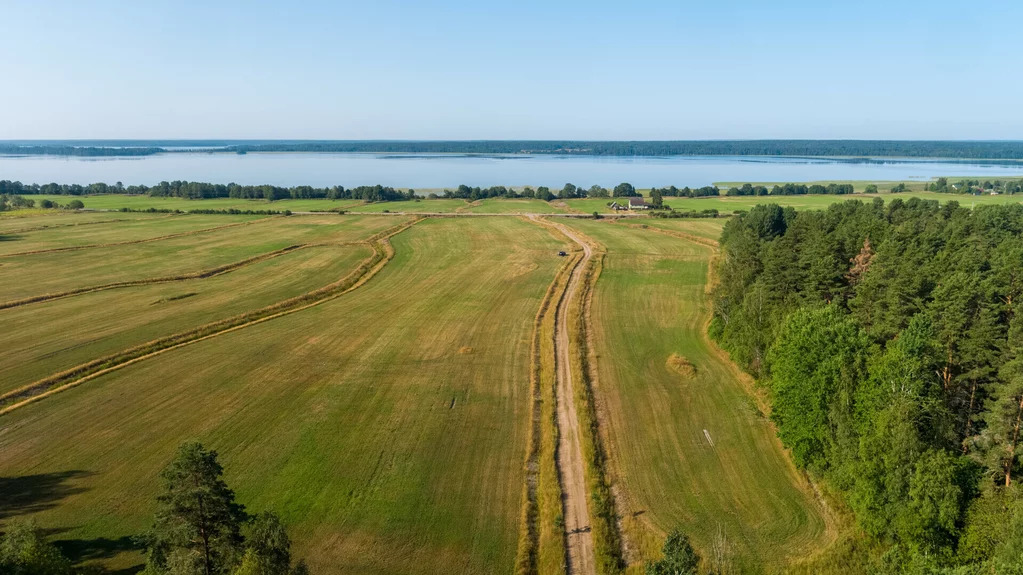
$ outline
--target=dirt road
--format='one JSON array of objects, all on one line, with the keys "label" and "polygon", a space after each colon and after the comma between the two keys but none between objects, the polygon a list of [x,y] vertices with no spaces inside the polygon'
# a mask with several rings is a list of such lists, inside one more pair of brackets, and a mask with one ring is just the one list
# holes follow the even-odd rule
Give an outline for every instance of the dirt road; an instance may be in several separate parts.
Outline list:
[{"label": "dirt road", "polygon": [[568,561],[568,574],[595,574],[593,541],[587,507],[587,494],[578,420],[573,390],[568,315],[569,304],[577,297],[583,273],[592,255],[591,247],[565,226],[555,224],[562,233],[581,246],[584,252],[583,258],[573,271],[557,309],[555,337],[555,352],[557,371],[557,384],[556,389],[559,436],[557,463],[562,487]]}]

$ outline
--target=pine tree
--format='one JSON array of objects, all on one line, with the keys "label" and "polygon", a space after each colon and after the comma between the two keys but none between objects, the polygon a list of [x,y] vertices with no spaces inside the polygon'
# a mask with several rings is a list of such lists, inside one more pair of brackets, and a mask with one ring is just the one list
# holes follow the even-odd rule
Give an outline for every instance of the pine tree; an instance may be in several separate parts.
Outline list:
[{"label": "pine tree", "polygon": [[149,539],[149,554],[146,573],[219,575],[228,572],[237,562],[242,543],[241,526],[247,517],[243,506],[235,502],[234,493],[223,480],[223,470],[217,459],[216,451],[208,450],[195,441],[180,446],[176,457],[163,471],[164,493],[157,498],[159,509]]}]

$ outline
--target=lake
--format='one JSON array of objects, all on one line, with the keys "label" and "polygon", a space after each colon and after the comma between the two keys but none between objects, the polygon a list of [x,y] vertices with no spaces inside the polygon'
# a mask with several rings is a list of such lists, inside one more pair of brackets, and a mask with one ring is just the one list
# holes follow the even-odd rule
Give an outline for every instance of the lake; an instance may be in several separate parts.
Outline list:
[{"label": "lake", "polygon": [[494,185],[517,186],[523,185],[560,187],[567,181],[587,188],[595,183],[608,188],[625,181],[642,188],[671,185],[697,187],[719,182],[802,182],[828,180],[893,181],[926,180],[941,176],[1002,177],[1023,177],[1023,163],[922,159],[852,160],[848,159],[740,156],[628,157],[532,155],[471,156],[451,154],[329,153],[198,153],[170,153],[128,158],[80,158],[49,156],[0,156],[0,179],[44,184],[49,182],[86,184],[96,182],[152,185],[163,180],[186,180],[222,183],[329,186],[338,185],[349,187],[378,184],[397,187],[430,188],[453,188],[461,184],[484,187]]}]

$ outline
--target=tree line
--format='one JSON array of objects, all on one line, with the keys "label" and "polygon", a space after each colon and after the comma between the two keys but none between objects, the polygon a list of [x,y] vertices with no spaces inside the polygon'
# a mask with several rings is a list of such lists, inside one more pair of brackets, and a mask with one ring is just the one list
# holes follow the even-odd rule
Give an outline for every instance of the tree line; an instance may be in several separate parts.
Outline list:
[{"label": "tree line", "polygon": [[[28,209],[36,207],[36,203],[35,199],[29,198],[25,198],[19,195],[10,195],[6,193],[0,193],[0,212],[18,209]],[[65,204],[60,204],[57,202],[47,199],[41,199],[39,202],[39,208],[46,209],[67,209],[76,210],[84,208],[84,204],[81,200],[77,199],[72,200]]]},{"label": "tree line", "polygon": [[121,182],[111,185],[104,183],[95,183],[83,186],[78,184],[25,184],[19,181],[0,180],[0,194],[39,195],[73,195],[114,194],[147,195],[153,197],[177,197],[189,199],[233,198],[242,199],[263,199],[272,201],[284,199],[355,199],[369,201],[397,201],[415,198],[415,191],[411,189],[404,191],[379,185],[348,188],[341,186],[323,187],[301,186],[286,187],[267,185],[216,184],[204,182],[180,181],[163,181],[153,186],[139,185],[124,186]]},{"label": "tree line", "polygon": [[1023,193],[1023,180],[989,179],[984,180],[974,179],[962,179],[951,183],[947,177],[940,177],[926,187],[928,191],[943,193],[988,193],[993,192],[1011,194]]},{"label": "tree line", "polygon": [[869,204],[854,199],[814,212],[763,204],[730,220],[724,229],[710,334],[771,392],[771,418],[797,466],[838,493],[854,512],[859,528],[884,551],[877,555],[857,558],[868,572],[971,573],[1020,573],[1023,568],[1023,493],[1019,486],[1023,412],[1023,312],[1023,205],[983,206],[970,211],[953,202],[894,199],[887,206],[879,197]]},{"label": "tree line", "polygon": [[772,186],[769,190],[766,186],[747,183],[740,186],[734,186],[728,189],[727,196],[764,196],[795,195],[845,195],[854,193],[854,187],[850,184],[802,184],[788,183]]}]

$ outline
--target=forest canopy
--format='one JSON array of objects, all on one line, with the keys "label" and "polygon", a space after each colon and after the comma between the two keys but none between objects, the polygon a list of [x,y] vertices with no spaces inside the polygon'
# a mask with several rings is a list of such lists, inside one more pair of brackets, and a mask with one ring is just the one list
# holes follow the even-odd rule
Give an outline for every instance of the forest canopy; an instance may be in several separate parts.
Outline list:
[{"label": "forest canopy", "polygon": [[868,204],[854,199],[814,212],[763,204],[729,221],[724,230],[711,334],[769,390],[778,434],[799,467],[838,491],[855,513],[858,528],[885,548],[885,565],[946,567],[959,566],[969,572],[1019,572],[1023,545],[1020,448],[1023,413],[1023,312],[1023,205],[983,206],[970,211],[953,202],[895,199],[886,204],[879,198]]}]

